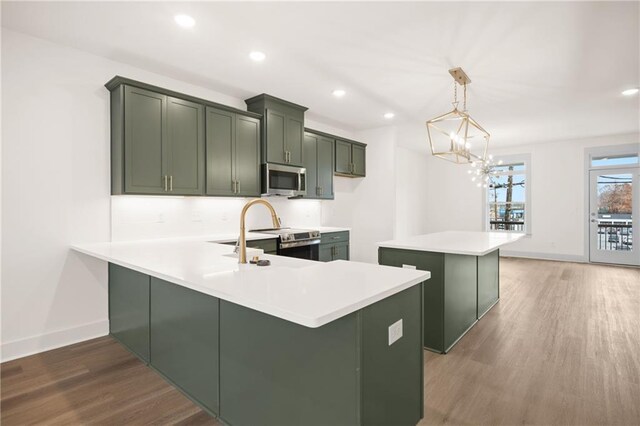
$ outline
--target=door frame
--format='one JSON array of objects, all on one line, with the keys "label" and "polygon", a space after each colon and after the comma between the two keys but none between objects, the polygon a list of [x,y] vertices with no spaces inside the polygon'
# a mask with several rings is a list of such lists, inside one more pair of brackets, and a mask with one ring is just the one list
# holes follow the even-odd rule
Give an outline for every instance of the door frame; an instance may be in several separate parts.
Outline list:
[{"label": "door frame", "polygon": [[[592,166],[593,157],[627,155],[638,155],[640,159],[640,143],[630,143],[630,144],[590,147],[585,148],[583,177],[584,179],[584,192],[583,217],[584,229],[583,233],[584,261],[587,263],[599,263],[597,262],[591,262],[590,255],[590,246],[591,242],[590,227],[590,210],[591,180],[590,176],[592,170],[603,170],[624,169],[635,168],[640,170],[640,163],[635,166],[631,165],[613,166]],[[637,200],[640,197],[636,196],[634,200],[634,204],[640,204]]]}]

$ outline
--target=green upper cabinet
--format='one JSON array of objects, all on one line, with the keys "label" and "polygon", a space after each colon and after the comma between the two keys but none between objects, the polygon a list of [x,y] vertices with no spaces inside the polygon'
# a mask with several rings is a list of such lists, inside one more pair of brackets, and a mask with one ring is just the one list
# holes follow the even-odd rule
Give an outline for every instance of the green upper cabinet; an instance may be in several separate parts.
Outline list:
[{"label": "green upper cabinet", "polygon": [[204,158],[205,154],[205,142],[204,109],[203,105],[172,97],[168,97],[167,104],[168,108],[167,157],[168,162],[167,171],[169,190],[171,194],[190,195],[200,195],[204,193],[205,170]]},{"label": "green upper cabinet", "polygon": [[325,136],[309,132],[305,132],[304,147],[303,155],[304,159],[304,165],[307,173],[306,178],[308,183],[307,194],[304,198],[334,199],[333,186],[333,152],[334,140]]},{"label": "green upper cabinet", "polygon": [[211,107],[206,107],[206,162],[207,168],[206,195],[229,196],[260,196],[260,120],[232,112]]},{"label": "green upper cabinet", "polygon": [[143,88],[122,84],[111,88],[112,194],[154,194],[177,195],[200,195],[204,194],[205,172],[204,156],[205,148],[204,105]]},{"label": "green upper cabinet", "polygon": [[235,174],[237,185],[237,194],[245,197],[256,196],[260,196],[261,192],[260,163],[260,120],[238,114],[236,114],[236,144],[235,167]]},{"label": "green upper cabinet", "polygon": [[167,162],[167,96],[129,86],[125,86],[116,94],[123,99],[124,109],[124,117],[119,116],[111,118],[120,121],[119,126],[123,127],[123,134],[124,150],[120,149],[123,154],[124,170],[111,170],[115,174],[124,174],[124,193],[159,194],[165,193]]},{"label": "green upper cabinet", "polygon": [[353,162],[352,175],[362,177],[366,176],[366,145],[358,144],[353,143],[352,146],[352,164]]},{"label": "green upper cabinet", "polygon": [[358,142],[341,139],[337,138],[335,142],[335,174],[340,176],[353,177],[366,177],[366,145]]},{"label": "green upper cabinet", "polygon": [[262,94],[245,101],[249,111],[263,115],[261,134],[262,134],[262,162],[282,164],[296,166],[303,166],[304,114],[307,108],[266,94]]},{"label": "green upper cabinet", "polygon": [[[176,195],[225,195],[256,196],[260,194],[260,115],[122,77],[116,76],[104,85],[110,91],[111,103],[111,194]],[[207,155],[206,149],[212,150],[216,155]]]}]

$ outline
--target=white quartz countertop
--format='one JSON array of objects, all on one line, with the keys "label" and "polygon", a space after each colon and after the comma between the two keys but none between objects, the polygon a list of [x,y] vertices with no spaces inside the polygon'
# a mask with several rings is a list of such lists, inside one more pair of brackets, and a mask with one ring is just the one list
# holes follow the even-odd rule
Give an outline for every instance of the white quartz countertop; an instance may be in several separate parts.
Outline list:
[{"label": "white quartz countertop", "polygon": [[[261,255],[261,258],[271,260],[271,266],[264,267],[248,264],[239,265],[232,246],[209,242],[230,240],[228,236],[214,236],[122,242],[82,244],[72,245],[73,250],[158,278],[301,325],[313,328],[321,326],[413,286],[430,278],[430,272],[405,269],[348,261],[321,262],[271,255]],[[247,249],[248,258],[262,250]]]},{"label": "white quartz countertop", "polygon": [[312,228],[317,229],[320,233],[328,233],[335,232],[350,231],[351,229],[352,228],[341,227],[337,227],[322,226],[318,227],[314,227]]},{"label": "white quartz countertop", "polygon": [[421,235],[381,242],[377,243],[379,247],[456,254],[482,256],[487,254],[504,245],[517,241],[526,235],[522,233],[498,232],[447,231],[443,232]]}]

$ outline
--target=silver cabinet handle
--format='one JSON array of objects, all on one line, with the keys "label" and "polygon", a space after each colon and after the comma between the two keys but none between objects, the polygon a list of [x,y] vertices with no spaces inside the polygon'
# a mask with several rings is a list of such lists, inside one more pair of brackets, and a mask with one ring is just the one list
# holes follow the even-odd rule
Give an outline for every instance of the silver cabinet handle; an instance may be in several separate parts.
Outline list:
[{"label": "silver cabinet handle", "polygon": [[236,182],[234,179],[232,182],[232,193],[236,194],[234,193],[236,193]]},{"label": "silver cabinet handle", "polygon": [[173,190],[173,177],[171,174],[169,177],[169,191],[172,192]]},{"label": "silver cabinet handle", "polygon": [[240,181],[236,181],[237,187],[237,193],[240,193],[241,191]]},{"label": "silver cabinet handle", "polygon": [[167,175],[164,175],[163,178],[163,188],[166,193],[168,190]]}]

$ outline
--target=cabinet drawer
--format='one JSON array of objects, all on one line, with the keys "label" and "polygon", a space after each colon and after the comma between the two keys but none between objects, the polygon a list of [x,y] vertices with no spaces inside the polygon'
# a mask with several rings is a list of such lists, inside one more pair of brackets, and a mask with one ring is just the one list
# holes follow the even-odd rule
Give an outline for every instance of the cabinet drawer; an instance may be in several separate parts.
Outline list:
[{"label": "cabinet drawer", "polygon": [[349,242],[349,231],[342,231],[338,232],[322,233],[321,236],[321,244],[331,244],[341,242]]}]

